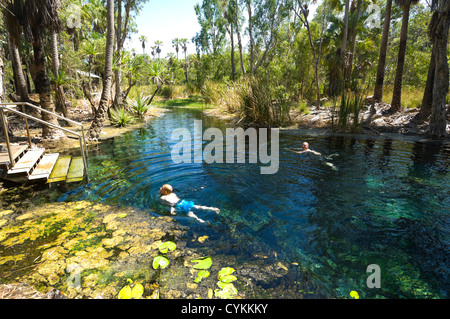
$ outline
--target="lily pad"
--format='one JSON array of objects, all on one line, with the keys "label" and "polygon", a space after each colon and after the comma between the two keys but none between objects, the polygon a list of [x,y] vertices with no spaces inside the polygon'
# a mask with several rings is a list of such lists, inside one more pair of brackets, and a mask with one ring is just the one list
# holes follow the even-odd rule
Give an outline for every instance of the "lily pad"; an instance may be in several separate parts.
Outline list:
[{"label": "lily pad", "polygon": [[200,270],[197,275],[196,279],[194,280],[197,284],[198,283],[204,278],[205,278],[209,277],[210,273],[209,271],[205,270]]},{"label": "lily pad", "polygon": [[153,268],[156,269],[159,267],[162,269],[166,268],[169,264],[169,260],[168,258],[164,256],[159,255],[155,257],[153,261]]},{"label": "lily pad", "polygon": [[212,264],[212,259],[209,257],[204,257],[204,258],[192,260],[191,262],[198,263],[192,267],[195,269],[200,269],[205,270],[210,268]]},{"label": "lily pad", "polygon": [[176,244],[174,242],[170,241],[165,241],[167,242],[163,242],[159,247],[159,251],[164,254],[168,252],[168,250],[173,251],[176,249]]},{"label": "lily pad", "polygon": [[238,291],[232,283],[225,283],[220,281],[216,284],[222,289],[218,289],[214,290],[215,296],[222,299],[232,299],[236,297],[238,292]]},{"label": "lily pad", "polygon": [[142,296],[144,292],[144,288],[141,284],[137,284],[132,288],[131,293],[131,298],[136,299],[140,299]]},{"label": "lily pad", "polygon": [[353,299],[359,299],[359,295],[358,292],[354,291],[352,291],[351,290],[350,295]]},{"label": "lily pad", "polygon": [[124,287],[120,290],[118,297],[118,299],[131,299],[132,295],[132,290],[130,286],[128,285]]},{"label": "lily pad", "polygon": [[221,282],[226,283],[230,283],[236,280],[238,279],[233,275],[231,275],[234,271],[235,273],[235,269],[230,267],[224,267],[219,271],[218,278]]}]

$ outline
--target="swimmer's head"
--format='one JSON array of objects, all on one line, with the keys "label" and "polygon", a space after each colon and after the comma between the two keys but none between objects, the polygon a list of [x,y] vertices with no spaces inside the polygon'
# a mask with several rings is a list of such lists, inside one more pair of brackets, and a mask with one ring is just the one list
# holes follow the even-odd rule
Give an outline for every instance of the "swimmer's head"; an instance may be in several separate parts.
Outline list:
[{"label": "swimmer's head", "polygon": [[167,184],[164,185],[160,188],[159,193],[162,195],[168,195],[172,193],[173,191],[173,187],[171,185]]},{"label": "swimmer's head", "polygon": [[309,149],[309,146],[308,142],[303,142],[302,146],[302,150],[305,151]]}]

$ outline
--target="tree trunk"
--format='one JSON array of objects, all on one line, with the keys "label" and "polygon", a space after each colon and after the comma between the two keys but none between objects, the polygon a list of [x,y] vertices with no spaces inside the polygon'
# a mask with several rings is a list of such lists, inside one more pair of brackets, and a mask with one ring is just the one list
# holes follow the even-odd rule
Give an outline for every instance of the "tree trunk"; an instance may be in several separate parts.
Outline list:
[{"label": "tree trunk", "polygon": [[238,45],[240,57],[240,64],[243,76],[245,77],[246,75],[246,70],[244,65],[243,54],[242,41],[239,27],[239,23],[238,14],[239,10],[240,9],[236,8],[236,18],[235,20],[237,37],[238,41]]},{"label": "tree trunk", "polygon": [[248,27],[250,43],[250,71],[251,75],[254,75],[254,59],[255,61],[254,52],[254,42],[252,30],[252,17],[251,0],[247,0],[248,18]]},{"label": "tree trunk", "polygon": [[231,46],[231,66],[232,70],[231,79],[234,81],[236,77],[235,57],[234,53],[235,51],[234,38],[233,25],[231,22],[230,26],[230,30]]},{"label": "tree trunk", "polygon": [[92,139],[98,139],[99,136],[102,129],[108,113],[110,99],[111,93],[111,88],[113,72],[112,70],[114,49],[114,0],[107,0],[107,37],[105,57],[105,68],[103,82],[103,87],[102,94],[100,102],[97,113],[93,121],[89,130],[89,137]]},{"label": "tree trunk", "polygon": [[[52,63],[52,70],[54,77],[59,78],[59,69],[60,67],[58,49],[58,36],[57,31],[51,30],[50,35]],[[61,84],[55,82],[54,87],[55,93],[56,111],[61,112],[64,116],[64,117],[68,118],[68,112],[65,103],[65,97],[63,88]],[[71,123],[66,123],[69,124]]]},{"label": "tree trunk", "polygon": [[10,36],[8,42],[11,59],[16,88],[16,92],[20,98],[24,102],[29,102],[29,95],[27,87],[27,83],[23,72],[21,59],[18,47],[15,41]]},{"label": "tree trunk", "polygon": [[449,88],[449,68],[447,60],[447,49],[450,21],[450,0],[442,0],[439,7],[439,10],[434,13],[435,17],[435,21],[432,20],[430,28],[430,34],[433,41],[433,45],[435,56],[435,73],[433,89],[433,95],[432,110],[430,118],[429,128],[427,134],[430,138],[438,139],[446,137],[446,98]]},{"label": "tree trunk", "polygon": [[345,0],[344,24],[343,34],[343,38],[341,46],[341,51],[342,69],[344,77],[343,79],[345,85],[346,82],[346,76],[345,72],[347,63],[347,50],[348,30],[349,10],[350,0]]},{"label": "tree trunk", "polygon": [[122,47],[121,43],[122,33],[122,0],[118,0],[118,5],[117,12],[118,10],[117,19],[116,37],[117,49],[117,66],[115,72],[115,86],[116,92],[114,102],[115,100],[115,107],[121,106],[122,102],[122,95],[121,88],[122,76],[121,72],[122,54]]},{"label": "tree trunk", "polygon": [[392,0],[387,0],[386,5],[385,19],[384,21],[382,37],[381,41],[377,72],[376,79],[374,94],[374,102],[381,102],[383,97],[383,89],[385,70],[387,49],[389,33],[390,25],[392,4]]},{"label": "tree trunk", "polygon": [[427,80],[422,101],[421,108],[418,114],[414,118],[414,120],[421,121],[427,120],[431,113],[432,108],[433,96],[434,77],[435,77],[436,62],[435,58],[434,47],[433,48],[428,71]]},{"label": "tree trunk", "polygon": [[308,20],[307,19],[307,15],[302,6],[302,10],[304,17],[304,23],[307,29],[310,44],[313,54],[313,59],[315,76],[315,80],[317,99],[317,109],[320,109],[320,90],[318,74],[318,63],[314,46],[312,39],[311,33]]},{"label": "tree trunk", "polygon": [[[45,60],[45,56],[44,45],[42,37],[42,31],[35,27],[32,27],[32,33],[33,39],[32,43],[34,55],[34,59],[33,63],[35,78],[34,80],[36,91],[39,95],[40,103],[41,107],[46,110],[54,113],[55,109],[52,101],[51,86],[47,72]],[[64,135],[62,131],[45,125],[43,125],[42,137],[48,139],[55,139],[63,137]],[[58,126],[57,118],[53,115],[42,112],[42,120]]]},{"label": "tree trunk", "polygon": [[390,109],[388,111],[389,115],[399,111],[401,108],[402,79],[405,59],[407,45],[408,29],[409,17],[411,2],[407,1],[403,7],[402,25],[401,29],[400,40],[397,65],[394,83],[393,96]]},{"label": "tree trunk", "polygon": [[354,13],[355,17],[353,23],[350,29],[349,30],[349,39],[348,39],[350,43],[350,53],[348,59],[348,63],[346,67],[346,74],[347,86],[348,88],[351,77],[356,46],[356,40],[358,24],[359,21],[361,8],[362,0],[357,0],[356,9],[354,7],[354,0],[352,3],[352,12],[353,10],[352,16]]}]

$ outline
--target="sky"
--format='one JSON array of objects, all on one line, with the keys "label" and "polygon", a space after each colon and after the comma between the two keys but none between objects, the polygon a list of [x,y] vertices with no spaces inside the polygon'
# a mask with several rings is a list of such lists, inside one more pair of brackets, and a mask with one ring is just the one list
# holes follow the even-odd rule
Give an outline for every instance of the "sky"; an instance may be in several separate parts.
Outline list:
[{"label": "sky", "polygon": [[[175,48],[171,47],[173,38],[186,38],[189,40],[187,54],[194,54],[196,51],[195,45],[191,40],[201,29],[195,13],[194,7],[197,3],[201,4],[203,0],[151,0],[145,4],[136,20],[138,32],[132,35],[130,40],[126,41],[125,46],[128,50],[135,49],[137,53],[143,54],[142,44],[139,40],[141,35],[145,35],[148,40],[146,46],[145,53],[151,55],[151,48],[156,40],[162,41],[160,58],[165,58],[168,53],[176,53]],[[314,4],[310,6],[311,18],[315,13],[316,7],[318,6]],[[179,57],[183,59],[183,53],[180,47]],[[244,40],[247,35],[243,34]]]},{"label": "sky", "polygon": [[[136,20],[138,32],[131,36],[131,41],[126,40],[125,47],[130,50],[134,48],[136,52],[142,54],[142,45],[138,38],[142,35],[146,35],[148,41],[146,45],[145,53],[150,55],[152,46],[156,40],[163,41],[160,58],[165,58],[169,52],[176,53],[175,49],[171,46],[173,38],[187,38],[189,41],[187,53],[191,54],[195,53],[195,44],[192,43],[192,39],[200,29],[194,9],[194,5],[201,2],[201,0],[150,0],[143,8]],[[183,54],[181,48],[179,53],[181,58]]]}]

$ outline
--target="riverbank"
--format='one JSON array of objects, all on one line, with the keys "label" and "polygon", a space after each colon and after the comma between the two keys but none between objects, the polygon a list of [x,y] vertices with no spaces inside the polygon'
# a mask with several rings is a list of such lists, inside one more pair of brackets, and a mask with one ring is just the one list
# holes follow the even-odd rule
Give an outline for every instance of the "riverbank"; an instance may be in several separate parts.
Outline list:
[{"label": "riverbank", "polygon": [[[328,105],[318,109],[314,106],[308,106],[302,109],[292,106],[289,113],[290,121],[280,129],[289,130],[301,130],[308,134],[308,131],[326,133],[326,132],[344,134],[361,134],[369,136],[387,136],[412,137],[426,139],[426,134],[429,124],[428,120],[418,122],[413,120],[419,111],[419,108],[404,108],[400,111],[391,115],[384,115],[391,105],[384,103],[374,103],[375,113],[371,114],[371,101],[369,97],[359,115],[359,123],[361,123],[356,130],[350,131],[346,131],[338,128],[336,124],[335,114],[332,107]],[[229,110],[221,106],[204,104],[200,96],[191,96],[193,97],[161,101],[159,105],[189,108],[202,110],[205,115],[212,116],[228,122],[233,125],[254,125],[251,123],[245,123],[240,116],[239,112],[229,112]],[[448,138],[450,138],[450,105],[448,105],[448,123],[447,128]],[[366,121],[369,117],[371,121]]]}]

